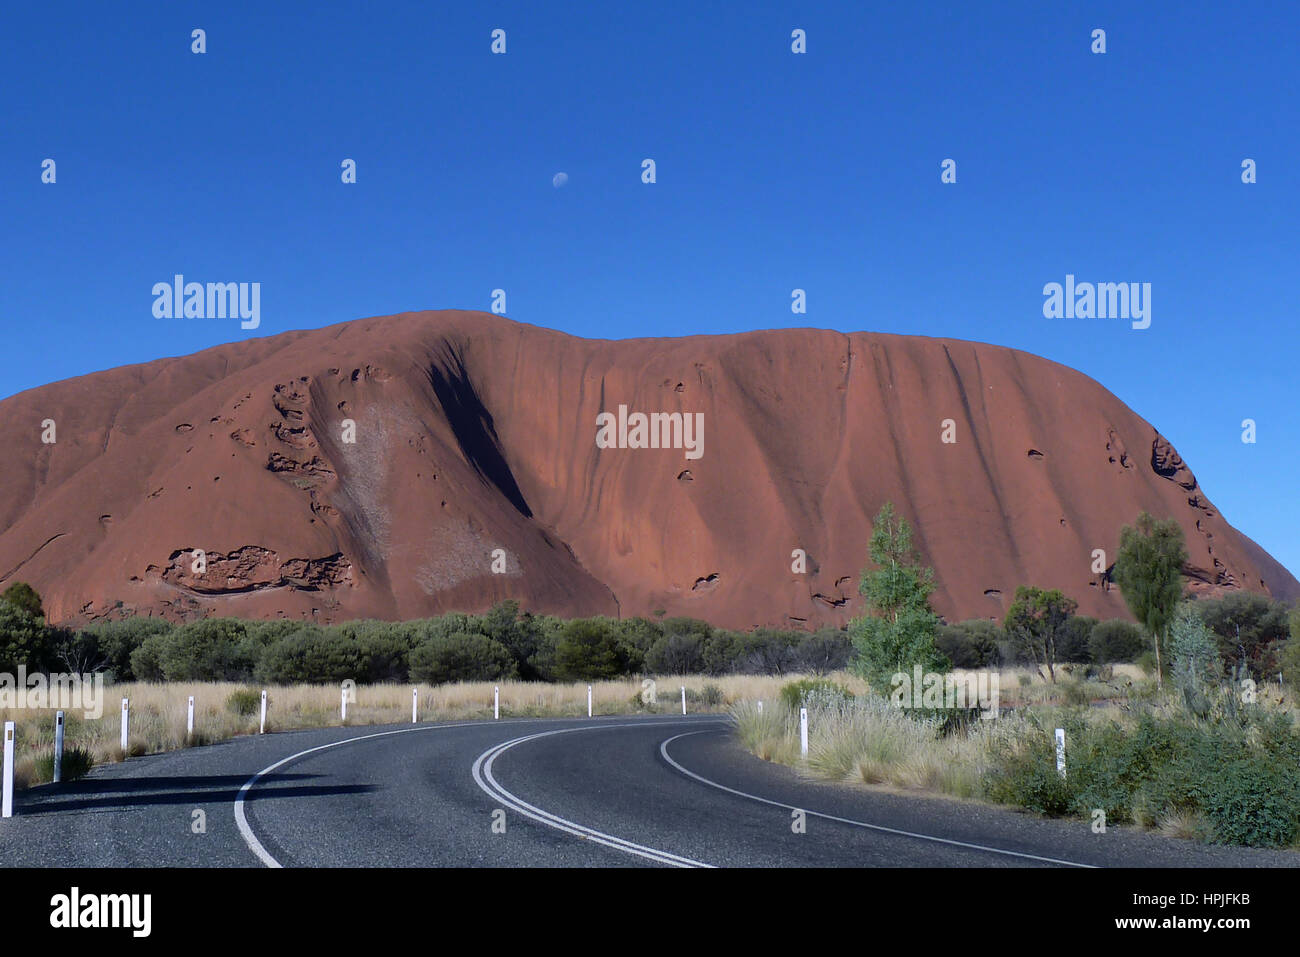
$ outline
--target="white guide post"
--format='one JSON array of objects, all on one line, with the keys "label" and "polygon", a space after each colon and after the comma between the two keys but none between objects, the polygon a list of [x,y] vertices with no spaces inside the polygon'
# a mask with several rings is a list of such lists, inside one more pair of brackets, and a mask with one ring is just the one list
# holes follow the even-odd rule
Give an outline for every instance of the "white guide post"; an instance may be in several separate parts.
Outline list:
[{"label": "white guide post", "polygon": [[64,746],[65,718],[65,712],[60,710],[56,713],[53,767],[53,783],[61,782],[61,769]]}]

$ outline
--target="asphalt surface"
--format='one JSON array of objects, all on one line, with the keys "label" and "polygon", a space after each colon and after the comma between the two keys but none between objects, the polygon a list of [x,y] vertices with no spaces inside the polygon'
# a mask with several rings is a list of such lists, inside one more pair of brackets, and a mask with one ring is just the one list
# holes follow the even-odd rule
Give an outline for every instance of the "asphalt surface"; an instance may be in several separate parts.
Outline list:
[{"label": "asphalt surface", "polygon": [[80,781],[19,792],[15,817],[0,823],[0,862],[6,866],[151,867],[502,867],[716,866],[721,867],[1071,867],[1300,866],[1300,855],[1288,852],[1206,846],[1117,827],[1095,835],[1087,821],[1045,820],[1003,808],[804,780],[791,769],[763,762],[742,750],[718,716],[658,716],[555,720],[513,720],[330,729],[262,735],[100,767]]}]

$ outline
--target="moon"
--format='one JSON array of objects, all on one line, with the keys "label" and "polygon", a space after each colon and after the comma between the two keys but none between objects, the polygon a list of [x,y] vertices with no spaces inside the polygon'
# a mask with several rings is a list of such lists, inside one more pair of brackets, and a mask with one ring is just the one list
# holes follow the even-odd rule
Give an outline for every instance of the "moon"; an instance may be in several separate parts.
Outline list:
[{"label": "moon", "polygon": [[562,187],[568,182],[568,174],[564,172],[557,172],[552,179],[553,187],[557,189]]}]

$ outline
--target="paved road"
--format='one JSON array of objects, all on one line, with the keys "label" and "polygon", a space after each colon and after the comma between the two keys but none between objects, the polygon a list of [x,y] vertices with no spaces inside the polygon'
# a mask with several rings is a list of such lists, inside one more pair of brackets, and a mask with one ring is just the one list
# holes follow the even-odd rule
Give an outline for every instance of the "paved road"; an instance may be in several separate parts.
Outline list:
[{"label": "paved road", "polygon": [[1097,836],[1084,821],[1048,821],[1005,809],[802,780],[791,769],[762,762],[742,750],[717,716],[557,719],[327,729],[258,736],[96,768],[86,779],[63,786],[36,788],[17,796],[17,817],[0,823],[0,863],[7,866],[286,867],[387,866],[719,866],[740,867],[942,866],[1013,867],[1124,866],[1300,866],[1300,854],[1204,846],[1113,827]]}]

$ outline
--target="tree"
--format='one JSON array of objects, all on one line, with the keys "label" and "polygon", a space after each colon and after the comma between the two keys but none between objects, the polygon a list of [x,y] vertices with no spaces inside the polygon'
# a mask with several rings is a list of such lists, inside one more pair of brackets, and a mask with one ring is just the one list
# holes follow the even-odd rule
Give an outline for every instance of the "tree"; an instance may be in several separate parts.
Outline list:
[{"label": "tree", "polygon": [[1176,688],[1181,691],[1190,710],[1202,716],[1209,708],[1204,694],[1206,687],[1217,681],[1221,673],[1221,664],[1215,637],[1200,616],[1193,602],[1184,602],[1178,606],[1170,625],[1171,677]]},{"label": "tree", "polygon": [[1059,649],[1067,636],[1070,619],[1077,609],[1077,601],[1066,596],[1059,590],[1045,590],[1031,586],[1019,586],[1004,622],[1004,628],[1017,650],[1029,656],[1042,677],[1042,668],[1046,666],[1051,683],[1055,683],[1055,665]]},{"label": "tree", "polygon": [[1157,520],[1143,510],[1134,526],[1124,526],[1121,531],[1119,551],[1115,565],[1114,575],[1128,608],[1146,629],[1155,646],[1157,685],[1162,687],[1161,646],[1165,639],[1174,610],[1181,598],[1183,589],[1182,567],[1188,558],[1181,527],[1175,519]]},{"label": "tree", "polygon": [[920,567],[912,542],[912,530],[906,520],[896,515],[893,504],[886,501],[874,520],[869,549],[871,561],[880,567],[874,571],[863,569],[859,591],[866,601],[868,615],[850,621],[849,631],[856,653],[850,668],[869,682],[875,692],[886,695],[896,673],[910,673],[918,665],[925,671],[946,671],[950,666],[948,659],[936,648],[935,641],[939,620],[930,607],[928,598],[934,588],[932,569]]},{"label": "tree", "polygon": [[40,596],[33,587],[24,582],[15,582],[0,596],[0,600],[9,604],[25,612],[35,618],[45,619],[45,614]]},{"label": "tree", "polygon": [[33,672],[43,667],[51,655],[49,631],[40,617],[34,616],[21,608],[6,601],[0,601],[0,671],[13,674],[20,665]]},{"label": "tree", "polygon": [[1205,624],[1217,637],[1218,651],[1222,658],[1236,669],[1244,662],[1254,666],[1257,674],[1268,673],[1268,648],[1275,642],[1285,641],[1289,635],[1288,614],[1289,608],[1285,603],[1273,601],[1264,596],[1248,592],[1233,592],[1216,599],[1203,599],[1196,602],[1196,610]]},{"label": "tree", "polygon": [[557,676],[563,680],[599,680],[613,678],[626,673],[627,662],[615,635],[602,618],[572,620],[562,628],[555,652],[555,668]]}]

